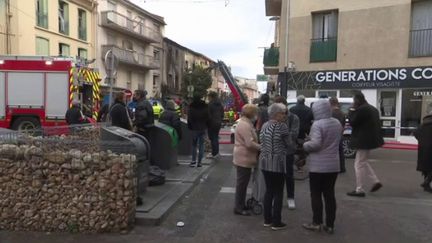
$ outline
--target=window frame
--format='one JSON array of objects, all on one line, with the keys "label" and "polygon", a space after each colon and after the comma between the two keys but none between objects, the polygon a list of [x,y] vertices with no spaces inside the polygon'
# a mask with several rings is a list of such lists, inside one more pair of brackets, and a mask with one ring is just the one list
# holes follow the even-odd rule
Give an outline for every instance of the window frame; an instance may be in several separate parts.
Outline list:
[{"label": "window frame", "polygon": [[[35,54],[41,56],[46,56],[44,55],[49,56],[50,54],[50,40],[44,37],[38,36],[36,36],[35,41]],[[48,49],[48,53],[47,54],[43,54],[37,53],[38,47],[38,43],[37,45],[38,39],[41,40],[45,40],[47,42],[48,46],[47,51]]]},{"label": "window frame", "polygon": [[[48,29],[49,25],[48,22],[49,24],[48,5],[48,0],[36,0],[36,25],[39,27],[43,28]],[[40,20],[41,14],[45,19],[45,21],[41,20],[43,21]],[[39,8],[42,8],[42,14],[40,13]],[[46,11],[44,14],[44,6],[46,6]],[[43,4],[38,4],[41,3]]]},{"label": "window frame", "polygon": [[[427,36],[431,36],[432,34],[432,22],[428,24],[431,25],[425,28],[414,28],[414,18],[415,20],[414,14],[415,6],[413,5],[420,4],[432,4],[432,2],[428,1],[411,1],[410,20],[410,29],[409,36],[408,57],[411,58],[432,57],[432,47],[427,50],[423,49],[427,46],[431,46],[432,42],[432,38],[425,42],[429,43],[423,43],[422,40],[417,40],[417,38],[421,38]],[[423,32],[427,31],[426,34]],[[432,19],[432,16],[429,17]]]},{"label": "window frame", "polygon": [[[69,25],[69,3],[63,0],[59,0],[58,3],[58,29],[59,33],[66,35],[68,35],[70,34]],[[61,24],[62,19],[64,21],[63,24],[63,31],[62,28],[62,22]],[[63,6],[63,9],[60,8]],[[62,12],[63,16],[61,15]]]},{"label": "window frame", "polygon": [[84,58],[84,59],[88,59],[88,50],[85,48],[78,48],[78,56],[82,58],[83,58],[80,54],[81,51],[84,51],[86,54]]},{"label": "window frame", "polygon": [[[78,9],[78,38],[81,40],[87,41],[87,12],[85,9],[79,8]],[[81,22],[84,21],[84,23]],[[81,15],[82,14],[84,15]],[[82,18],[83,17],[85,18]]]},{"label": "window frame", "polygon": [[[337,62],[338,50],[339,21],[339,9],[330,9],[311,13],[311,39],[309,55],[309,63],[332,62]],[[321,26],[317,25],[318,22]]]},{"label": "window frame", "polygon": [[[71,53],[70,55],[70,45],[62,42],[59,42],[59,56],[68,57],[70,57]],[[62,46],[68,47],[69,52],[68,55],[64,55],[62,52]]]}]

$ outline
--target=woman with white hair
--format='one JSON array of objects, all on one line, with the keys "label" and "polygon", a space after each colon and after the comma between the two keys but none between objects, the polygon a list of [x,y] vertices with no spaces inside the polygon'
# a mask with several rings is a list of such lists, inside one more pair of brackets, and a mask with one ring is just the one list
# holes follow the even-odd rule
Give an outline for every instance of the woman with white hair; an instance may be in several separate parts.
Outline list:
[{"label": "woman with white hair", "polygon": [[285,122],[287,114],[287,107],[283,104],[278,103],[271,105],[268,109],[269,121],[264,124],[261,130],[260,136],[261,148],[261,153],[259,159],[259,166],[263,173],[266,186],[266,191],[264,199],[264,227],[272,227],[272,230],[280,230],[285,228],[287,226],[281,220],[281,216],[283,197],[283,193],[286,169],[286,157],[288,148],[290,147],[292,142],[287,124]]}]

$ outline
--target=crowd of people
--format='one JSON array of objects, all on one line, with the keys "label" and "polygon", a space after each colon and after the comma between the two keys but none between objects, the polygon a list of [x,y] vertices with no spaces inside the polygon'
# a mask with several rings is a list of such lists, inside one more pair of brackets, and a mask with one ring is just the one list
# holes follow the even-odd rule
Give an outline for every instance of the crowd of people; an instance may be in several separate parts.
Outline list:
[{"label": "crowd of people", "polygon": [[[262,202],[264,209],[264,226],[276,230],[284,229],[286,225],[282,220],[281,214],[283,205],[284,186],[287,190],[287,203],[289,209],[295,209],[294,190],[294,175],[295,159],[300,160],[306,158],[309,174],[309,178],[312,212],[312,221],[302,225],[305,229],[313,231],[324,231],[333,235],[336,216],[336,207],[335,186],[339,174],[346,171],[342,144],[341,140],[347,116],[353,129],[352,136],[352,145],[357,151],[355,166],[357,186],[355,190],[346,194],[350,196],[365,197],[366,179],[371,180],[372,184],[371,192],[378,192],[382,185],[369,163],[368,158],[370,151],[383,145],[383,139],[380,126],[379,115],[377,109],[367,103],[362,93],[357,93],[354,97],[353,106],[348,114],[342,114],[337,98],[321,99],[313,103],[311,108],[306,105],[304,96],[298,96],[296,105],[289,110],[285,97],[275,97],[271,105],[268,95],[263,95],[258,106],[248,104],[243,107],[242,116],[235,132],[235,142],[233,156],[233,161],[237,171],[237,178],[234,214],[245,216],[251,215],[250,210],[245,203],[247,187],[254,170],[258,171],[258,176],[262,173],[265,192]],[[432,179],[429,173],[426,178]],[[326,216],[324,222],[323,210]]]},{"label": "crowd of people", "polygon": [[[211,145],[211,153],[206,157],[216,159],[219,157],[219,134],[224,118],[224,108],[218,97],[217,92],[209,92],[208,97],[208,105],[203,99],[203,97],[197,95],[192,98],[187,110],[187,125],[192,134],[192,158],[191,167],[201,167],[204,156],[204,141],[207,134]],[[107,104],[103,105],[98,115],[97,122],[106,122],[118,127],[128,130],[136,132],[151,140],[151,132],[155,124],[155,116],[152,105],[146,97],[147,93],[141,90],[135,90],[132,101],[127,105],[126,97],[124,92],[118,92],[114,94],[112,105]],[[165,105],[165,110],[159,115],[159,122],[174,128],[178,139],[182,140],[182,131],[180,117],[175,108],[176,103],[172,100],[166,100]],[[86,119],[82,112],[78,101],[74,101],[72,107],[66,112],[66,120],[69,125],[77,125],[86,123]]]},{"label": "crowd of people", "polygon": [[[276,230],[284,229],[286,225],[282,220],[281,214],[283,205],[284,188],[286,185],[288,209],[296,209],[295,197],[294,168],[307,164],[309,173],[309,182],[313,217],[311,222],[302,225],[305,229],[313,231],[324,231],[330,234],[334,232],[337,205],[335,194],[335,186],[339,173],[346,172],[344,152],[341,140],[346,121],[352,127],[351,147],[357,150],[354,165],[356,180],[356,187],[346,195],[357,197],[366,197],[366,185],[372,185],[369,191],[373,193],[381,189],[383,185],[370,164],[369,159],[371,150],[381,147],[384,143],[378,110],[367,102],[363,94],[359,92],[353,96],[353,105],[348,114],[342,112],[337,98],[321,99],[313,103],[311,108],[306,105],[304,96],[297,97],[297,104],[289,110],[286,98],[280,96],[274,98],[271,104],[269,95],[263,94],[258,105],[246,104],[243,108],[235,132],[233,160],[236,170],[236,188],[234,208],[234,214],[249,217],[251,208],[245,204],[248,185],[253,175],[258,182],[262,176],[262,187],[265,191],[263,197],[258,199],[264,207],[264,226]],[[204,156],[204,141],[207,134],[211,145],[211,152],[207,158],[219,158],[219,133],[224,119],[224,109],[216,93],[210,92],[208,96],[208,104],[199,96],[194,96],[188,107],[187,116],[187,124],[192,136],[192,156],[191,167],[201,167]],[[152,106],[146,98],[146,91],[136,90],[133,95],[134,109],[128,109],[124,92],[116,93],[113,105],[103,107],[98,118],[102,122],[111,122],[112,125],[136,132],[149,139],[155,118]],[[432,113],[424,118],[423,123],[415,133],[419,143],[417,170],[425,177],[421,186],[426,192],[432,192]],[[159,121],[174,128],[180,140],[182,136],[181,122],[173,101],[167,101],[166,110],[159,116]],[[77,102],[73,102],[72,107],[67,111],[66,120],[71,125],[84,123],[85,119]],[[139,197],[137,203],[142,203]],[[325,222],[323,215],[325,210]]]}]

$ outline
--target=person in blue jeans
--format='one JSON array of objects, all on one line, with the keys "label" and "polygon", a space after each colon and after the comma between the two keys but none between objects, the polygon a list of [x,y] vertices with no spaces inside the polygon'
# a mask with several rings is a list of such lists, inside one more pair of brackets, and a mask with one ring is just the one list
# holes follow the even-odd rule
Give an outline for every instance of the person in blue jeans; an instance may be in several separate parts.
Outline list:
[{"label": "person in blue jeans", "polygon": [[[189,106],[188,117],[188,127],[192,132],[192,161],[190,164],[191,167],[201,167],[202,160],[204,156],[204,139],[207,128],[208,130],[209,116],[208,105],[203,101],[201,96],[195,95],[193,98],[192,102]],[[198,159],[197,156],[197,151],[198,153]]]}]

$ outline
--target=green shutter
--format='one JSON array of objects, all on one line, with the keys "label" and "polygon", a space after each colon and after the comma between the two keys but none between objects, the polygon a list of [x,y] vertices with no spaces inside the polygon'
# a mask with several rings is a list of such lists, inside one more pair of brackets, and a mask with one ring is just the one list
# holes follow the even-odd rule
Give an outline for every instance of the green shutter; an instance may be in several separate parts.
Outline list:
[{"label": "green shutter", "polygon": [[321,62],[332,61],[336,61],[337,57],[337,39],[333,38],[329,39],[322,39],[312,40],[310,52],[310,61],[313,62]]}]

